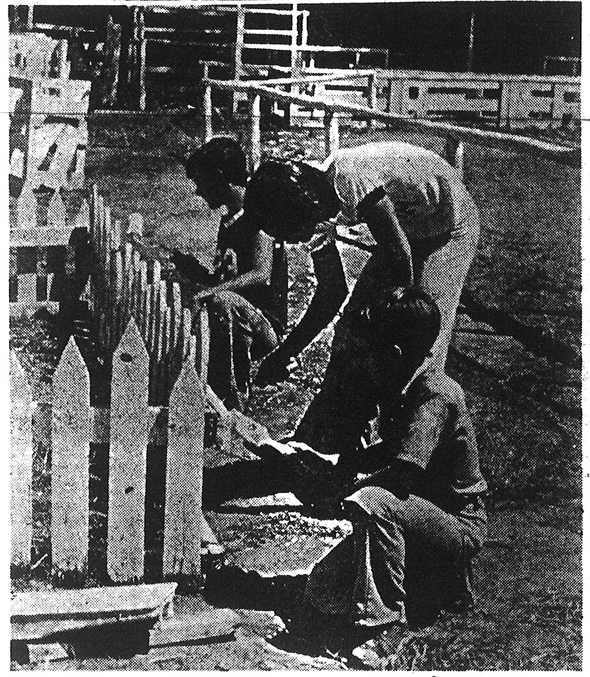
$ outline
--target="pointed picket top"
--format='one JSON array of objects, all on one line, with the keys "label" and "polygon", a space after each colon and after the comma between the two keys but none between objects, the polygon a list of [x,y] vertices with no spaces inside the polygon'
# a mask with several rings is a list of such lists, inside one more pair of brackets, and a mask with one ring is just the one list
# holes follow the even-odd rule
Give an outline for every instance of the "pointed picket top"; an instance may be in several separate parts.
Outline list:
[{"label": "pointed picket top", "polygon": [[107,549],[107,568],[110,578],[116,582],[134,581],[142,578],[144,559],[146,462],[149,430],[152,419],[148,406],[149,358],[135,321],[131,318],[113,356],[112,367],[110,427],[108,536]]},{"label": "pointed picket top", "polygon": [[74,227],[85,228],[89,228],[90,222],[90,207],[87,200],[84,198],[82,201],[80,208],[74,219]]},{"label": "pointed picket top", "polygon": [[170,395],[169,407],[164,541],[163,576],[199,577],[200,572],[202,521],[202,482],[205,404],[204,387],[192,361],[186,359]]},{"label": "pointed picket top", "polygon": [[128,219],[127,234],[129,235],[134,234],[140,237],[143,235],[144,223],[143,216],[139,213],[133,213],[129,215]]},{"label": "pointed picket top", "polygon": [[49,204],[47,216],[47,225],[50,227],[65,228],[66,224],[66,208],[59,189],[56,189],[51,198]]},{"label": "pointed picket top", "polygon": [[52,562],[54,576],[65,583],[78,582],[83,580],[87,572],[89,523],[89,455],[91,435],[90,380],[89,373],[75,340],[71,337],[60,359],[53,378],[52,425],[52,464],[51,471],[52,513],[51,528]]},{"label": "pointed picket top", "polygon": [[23,186],[17,202],[16,211],[16,226],[19,228],[26,228],[35,227],[37,223],[37,200],[33,191],[33,187],[31,183],[27,181]]},{"label": "pointed picket top", "polygon": [[62,379],[71,378],[70,374],[74,374],[77,378],[82,379],[72,383],[72,398],[84,397],[87,390],[89,394],[90,382],[89,375],[87,367],[74,338],[71,336],[66,346],[58,363],[54,376],[54,390],[57,383]]},{"label": "pointed picket top", "polygon": [[23,369],[15,353],[10,351],[10,366],[11,444],[10,448],[11,468],[11,565],[30,566],[31,558],[32,532],[32,474],[33,452],[32,423],[32,404],[31,389]]}]

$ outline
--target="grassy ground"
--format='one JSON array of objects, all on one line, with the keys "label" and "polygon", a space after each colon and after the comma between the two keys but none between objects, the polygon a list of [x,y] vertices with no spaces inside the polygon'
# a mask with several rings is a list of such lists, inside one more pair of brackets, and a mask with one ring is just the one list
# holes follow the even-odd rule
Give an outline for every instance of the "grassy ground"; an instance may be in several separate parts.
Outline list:
[{"label": "grassy ground", "polygon": [[[538,670],[581,669],[581,474],[579,372],[556,362],[475,334],[456,335],[448,367],[465,389],[478,434],[484,471],[492,490],[490,509],[490,544],[479,557],[475,569],[479,606],[468,615],[442,617],[437,624],[408,636],[391,662],[392,669],[533,669]],[[467,146],[465,179],[481,212],[482,234],[477,256],[466,285],[481,302],[510,312],[529,325],[549,327],[556,337],[575,348],[580,344],[580,210],[579,171],[532,157]],[[178,163],[168,154],[166,130],[114,124],[94,128],[87,173],[89,180],[97,182],[116,219],[138,210],[145,216],[147,237],[163,247],[198,251],[205,265],[211,258],[218,216],[196,198]],[[230,547],[230,559],[250,548],[265,547],[282,534],[301,559],[334,536],[332,529],[314,526],[291,510],[268,515],[251,508],[209,515],[210,522]],[[253,391],[250,413],[278,436],[291,431],[319,385],[329,356],[330,328],[303,353],[287,384]],[[12,323],[11,339],[31,377],[37,397],[49,396],[49,378],[64,341],[50,320]],[[235,668],[265,668],[261,652],[238,650],[234,642],[214,648],[192,647],[171,669],[203,669],[215,664],[216,651]],[[264,156],[321,159],[321,138],[313,131],[271,132],[264,135]],[[313,285],[308,259],[293,247],[290,256],[292,321],[303,308]],[[36,509],[36,540],[39,559],[47,549],[46,519],[48,506],[44,493],[49,485],[47,449],[38,448],[36,462],[40,480]],[[353,146],[367,141],[393,137],[383,129],[368,133],[353,129],[342,131],[342,146]],[[104,540],[104,493],[98,470],[91,491],[96,497],[95,530]],[[399,138],[442,152],[442,139],[406,134]],[[105,462],[101,450],[93,450],[96,470]],[[148,664],[138,660],[118,667],[148,669]],[[38,585],[43,582],[44,565],[38,567]],[[209,450],[210,461],[219,462],[215,450]],[[99,569],[102,554],[94,553]]]}]

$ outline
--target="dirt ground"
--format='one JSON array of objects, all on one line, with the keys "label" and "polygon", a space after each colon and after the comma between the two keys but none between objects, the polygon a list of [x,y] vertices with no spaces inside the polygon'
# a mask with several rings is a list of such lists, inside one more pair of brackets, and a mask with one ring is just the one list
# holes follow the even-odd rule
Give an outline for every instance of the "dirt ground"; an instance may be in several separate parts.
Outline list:
[{"label": "dirt ground", "polygon": [[[447,367],[465,389],[478,436],[483,469],[491,489],[489,542],[475,562],[476,609],[461,616],[444,615],[432,626],[408,634],[391,658],[390,669],[432,670],[581,670],[581,443],[580,369],[558,356],[532,353],[519,341],[492,331],[489,325],[460,314]],[[482,305],[508,312],[529,326],[542,327],[565,346],[580,349],[580,171],[529,156],[470,146],[466,147],[465,180],[481,212],[482,232],[478,253],[466,286]],[[227,632],[206,643],[162,645],[128,661],[61,661],[47,665],[59,669],[276,669],[347,668],[344,664],[276,652],[264,639],[274,627],[273,617],[315,561],[350,529],[348,523],[325,520],[301,510],[289,494],[264,499],[235,501],[206,516],[226,548],[226,566],[210,576],[205,592],[214,609],[231,609],[240,616]],[[165,248],[198,252],[204,265],[211,259],[219,214],[210,211],[195,194],[171,152],[165,128],[114,125],[94,127],[87,168],[88,181],[97,183],[116,219],[139,210],[146,221],[146,237]],[[290,433],[319,385],[329,356],[330,327],[302,355],[288,382],[253,392],[248,411],[277,437]],[[12,322],[10,338],[31,378],[36,398],[48,397],[51,372],[65,340],[49,318]],[[295,132],[269,131],[264,136],[264,156],[320,158],[320,135],[312,129]],[[289,249],[291,323],[302,312],[314,283],[307,258],[295,247]],[[343,130],[342,146],[395,137],[386,130],[366,131]],[[38,558],[46,551],[46,505],[40,497],[36,505],[36,541]],[[442,152],[442,139],[406,134],[399,138]],[[207,465],[231,462],[213,447],[207,450]],[[37,470],[47,473],[47,455],[38,450]],[[42,565],[36,581],[15,581],[15,585],[44,585]]]}]

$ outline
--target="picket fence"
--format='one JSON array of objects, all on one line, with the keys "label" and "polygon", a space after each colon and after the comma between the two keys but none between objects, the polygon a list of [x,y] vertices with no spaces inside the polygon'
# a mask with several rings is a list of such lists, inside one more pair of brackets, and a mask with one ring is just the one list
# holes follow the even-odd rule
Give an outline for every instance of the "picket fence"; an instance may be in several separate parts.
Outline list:
[{"label": "picket fence", "polygon": [[65,278],[76,275],[79,249],[84,246],[89,222],[89,206],[87,200],[82,199],[74,216],[69,218],[66,206],[72,201],[74,194],[56,189],[49,199],[38,200],[30,182],[25,182],[10,218],[11,224],[9,240],[9,309],[11,315],[18,315],[24,312],[33,312],[43,306],[56,313],[64,292]]},{"label": "picket fence", "polygon": [[145,504],[148,443],[166,446],[166,475],[163,571],[164,578],[196,580],[200,574],[201,543],[217,543],[203,517],[201,505],[205,405],[204,376],[197,373],[193,359],[186,359],[173,386],[168,407],[153,407],[148,405],[149,357],[135,321],[131,318],[112,357],[111,399],[109,408],[92,407],[90,403],[90,379],[87,367],[73,338],[69,340],[53,376],[53,396],[51,406],[33,402],[30,387],[17,357],[11,352],[10,378],[11,394],[11,516],[12,522],[11,561],[13,565],[30,566],[33,533],[32,506],[33,440],[49,439],[51,446],[51,541],[52,571],[56,581],[82,583],[87,575],[89,546],[89,443],[109,443],[109,479],[107,557],[107,572],[111,580],[118,583],[138,581],[144,577]]},{"label": "picket fence", "polygon": [[94,264],[91,274],[88,298],[97,331],[98,341],[107,354],[116,347],[130,319],[134,318],[150,357],[150,399],[161,404],[166,402],[173,383],[190,353],[193,357],[201,374],[206,374],[208,359],[208,321],[206,312],[200,313],[194,322],[190,309],[182,306],[180,284],[162,279],[161,262],[155,258],[146,254],[146,248],[142,241],[143,229],[143,217],[139,214],[130,214],[124,230],[120,221],[111,218],[111,211],[94,185],[91,190],[90,219],[90,239],[94,253]]}]

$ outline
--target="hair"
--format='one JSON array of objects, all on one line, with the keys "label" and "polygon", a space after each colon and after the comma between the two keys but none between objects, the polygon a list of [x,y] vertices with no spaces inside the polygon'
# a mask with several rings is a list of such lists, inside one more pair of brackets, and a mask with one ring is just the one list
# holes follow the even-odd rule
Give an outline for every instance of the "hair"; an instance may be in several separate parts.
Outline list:
[{"label": "hair", "polygon": [[431,349],[439,334],[441,322],[440,310],[434,300],[424,291],[416,287],[392,287],[385,289],[369,300],[358,312],[355,330],[360,333],[378,350],[387,351],[393,345],[398,345],[404,355],[423,359]]},{"label": "hair", "polygon": [[276,239],[290,241],[295,233],[309,230],[308,239],[312,235],[315,224],[334,216],[340,211],[340,201],[333,186],[327,179],[322,171],[305,163],[268,161],[261,164],[253,176],[247,187],[244,203],[245,214],[257,222],[263,230]]},{"label": "hair", "polygon": [[246,157],[241,147],[234,139],[227,137],[214,137],[191,154],[186,162],[186,173],[188,178],[193,179],[199,174],[206,174],[212,178],[218,177],[233,185],[246,186],[248,175],[246,167]]}]

